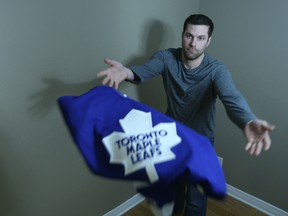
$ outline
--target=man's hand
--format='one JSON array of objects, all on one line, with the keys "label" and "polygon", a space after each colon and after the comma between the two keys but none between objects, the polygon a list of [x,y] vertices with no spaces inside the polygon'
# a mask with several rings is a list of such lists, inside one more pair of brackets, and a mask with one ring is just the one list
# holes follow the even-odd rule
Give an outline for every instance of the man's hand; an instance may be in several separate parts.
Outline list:
[{"label": "man's hand", "polygon": [[115,88],[116,89],[118,89],[119,84],[126,79],[131,80],[135,79],[134,78],[134,75],[132,71],[129,69],[125,67],[119,62],[113,60],[107,59],[105,59],[104,62],[110,66],[108,69],[98,72],[97,75],[98,78],[104,77],[103,81],[102,82],[103,85],[108,85]]},{"label": "man's hand", "polygon": [[246,135],[247,143],[245,149],[247,151],[249,151],[250,155],[253,155],[258,156],[261,152],[263,148],[266,152],[271,146],[271,139],[269,135],[270,131],[274,130],[275,126],[270,124],[267,122],[263,120],[256,119],[247,123],[244,129],[245,137]]}]

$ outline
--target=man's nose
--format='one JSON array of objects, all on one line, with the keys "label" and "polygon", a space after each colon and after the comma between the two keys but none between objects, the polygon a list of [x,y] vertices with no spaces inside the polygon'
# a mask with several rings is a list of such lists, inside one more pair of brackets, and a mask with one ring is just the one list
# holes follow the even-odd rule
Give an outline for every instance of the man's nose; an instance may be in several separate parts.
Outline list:
[{"label": "man's nose", "polygon": [[190,43],[191,46],[195,46],[196,45],[196,41],[195,38],[191,38]]}]

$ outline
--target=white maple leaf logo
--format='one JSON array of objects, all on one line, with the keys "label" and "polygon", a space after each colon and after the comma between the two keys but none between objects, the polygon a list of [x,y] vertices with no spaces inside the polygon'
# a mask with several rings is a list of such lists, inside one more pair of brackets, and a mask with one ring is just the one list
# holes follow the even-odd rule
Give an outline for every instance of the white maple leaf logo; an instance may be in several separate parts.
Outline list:
[{"label": "white maple leaf logo", "polygon": [[181,138],[177,134],[175,122],[163,123],[156,124],[153,128],[152,122],[151,113],[133,109],[122,119],[120,119],[119,122],[124,132],[112,132],[109,136],[104,137],[102,141],[110,154],[110,163],[122,163],[125,167],[125,176],[140,169],[145,168],[149,179],[151,183],[158,181],[159,177],[155,168],[155,164],[175,159],[176,158],[175,154],[171,151],[171,148],[177,145],[181,142]]}]

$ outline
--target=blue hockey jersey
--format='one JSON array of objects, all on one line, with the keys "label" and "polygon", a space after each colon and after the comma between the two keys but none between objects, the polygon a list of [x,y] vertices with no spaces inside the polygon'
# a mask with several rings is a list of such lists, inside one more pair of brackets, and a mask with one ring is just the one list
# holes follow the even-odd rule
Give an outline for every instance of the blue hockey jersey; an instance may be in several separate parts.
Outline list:
[{"label": "blue hockey jersey", "polygon": [[177,121],[142,103],[136,101],[108,86],[98,86],[84,94],[79,96],[63,96],[58,99],[58,103],[65,121],[73,138],[88,166],[94,174],[101,176],[110,178],[144,182],[142,186],[137,188],[137,191],[146,197],[152,199],[160,206],[166,203],[173,201],[175,192],[175,180],[181,178],[186,181],[201,185],[207,195],[217,198],[223,198],[226,193],[226,184],[224,174],[214,149],[209,140],[205,137],[199,134]]}]

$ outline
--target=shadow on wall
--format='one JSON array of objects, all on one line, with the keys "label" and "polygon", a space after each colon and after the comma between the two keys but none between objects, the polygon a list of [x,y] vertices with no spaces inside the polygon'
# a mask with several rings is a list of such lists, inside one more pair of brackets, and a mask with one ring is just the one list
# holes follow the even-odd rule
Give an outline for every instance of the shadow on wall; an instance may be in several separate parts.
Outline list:
[{"label": "shadow on wall", "polygon": [[[148,60],[155,52],[166,47],[168,42],[168,38],[172,38],[173,34],[168,25],[158,20],[149,20],[143,24],[142,30],[144,31],[139,34],[144,36],[143,37],[141,45],[141,50],[142,56],[132,56],[130,60],[127,63],[128,66],[137,65],[141,64]],[[140,101],[162,112],[164,112],[166,108],[166,98],[162,81],[162,77],[160,76],[146,82],[142,84],[137,87],[139,98]]]},{"label": "shadow on wall", "polygon": [[29,114],[30,112],[32,116],[37,117],[43,117],[47,115],[57,104],[57,101],[58,97],[65,95],[79,95],[84,93],[90,89],[98,85],[100,85],[99,80],[95,79],[88,82],[78,83],[65,83],[65,82],[58,79],[52,78],[43,78],[42,81],[45,85],[45,87],[41,90],[29,96],[28,101],[32,101],[32,105],[28,108]]},{"label": "shadow on wall", "polygon": [[[90,89],[98,85],[101,85],[102,80],[96,79],[87,82],[77,83],[65,83],[64,81],[54,78],[49,78],[42,78],[42,82],[46,85],[43,89],[29,96],[28,100],[32,102],[28,110],[31,115],[35,117],[45,117],[57,104],[57,98],[64,95],[80,95],[86,92]],[[163,23],[157,20],[149,20],[143,24],[143,31],[138,35],[143,35],[143,39],[139,43],[141,46],[141,55],[132,56],[124,65],[130,66],[144,63],[152,54],[166,45],[167,41],[166,35],[169,34],[168,27]],[[161,111],[164,110],[165,96],[162,84],[161,77],[158,77],[138,86],[137,89],[140,101],[152,107]],[[128,83],[125,83],[120,86],[119,90],[127,87]]]},{"label": "shadow on wall", "polygon": [[[17,199],[19,191],[13,187],[12,188],[13,183],[10,182],[14,180],[11,177],[11,173],[14,172],[10,170],[10,167],[16,166],[15,169],[20,165],[15,162],[15,157],[11,157],[15,151],[15,149],[13,149],[13,146],[7,136],[1,130],[0,137],[1,141],[0,162],[0,177],[1,181],[0,188],[0,200],[1,206],[0,211],[0,215],[8,215],[6,214],[12,215],[15,208],[15,206],[14,205]],[[9,155],[9,157],[6,156]]]}]

